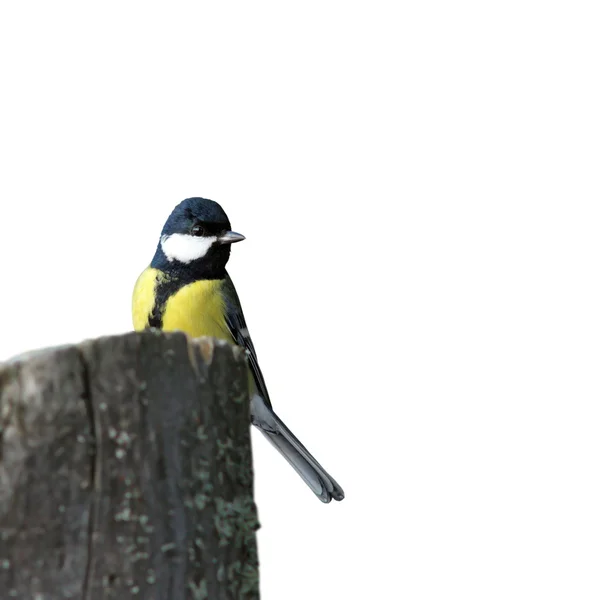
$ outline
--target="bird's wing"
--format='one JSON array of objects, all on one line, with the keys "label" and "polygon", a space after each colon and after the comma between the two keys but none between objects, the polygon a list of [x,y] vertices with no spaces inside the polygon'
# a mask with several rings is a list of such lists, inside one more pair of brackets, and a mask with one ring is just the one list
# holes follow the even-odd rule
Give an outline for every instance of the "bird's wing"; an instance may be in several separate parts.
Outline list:
[{"label": "bird's wing", "polygon": [[225,318],[227,326],[233,338],[238,345],[245,348],[250,368],[255,381],[258,394],[262,397],[266,404],[270,407],[271,405],[265,381],[259,366],[254,346],[247,327],[240,302],[234,286],[228,274],[226,277],[222,289],[223,296],[225,301]]},{"label": "bird's wing", "polygon": [[344,499],[344,492],[337,482],[330,476],[275,413],[272,409],[264,379],[260,369],[253,344],[246,325],[240,302],[231,280],[227,274],[222,289],[225,305],[225,318],[228,329],[236,343],[245,348],[249,364],[256,386],[256,393],[251,394],[251,409],[252,421],[292,466],[322,502],[330,502],[332,498],[339,500]]}]

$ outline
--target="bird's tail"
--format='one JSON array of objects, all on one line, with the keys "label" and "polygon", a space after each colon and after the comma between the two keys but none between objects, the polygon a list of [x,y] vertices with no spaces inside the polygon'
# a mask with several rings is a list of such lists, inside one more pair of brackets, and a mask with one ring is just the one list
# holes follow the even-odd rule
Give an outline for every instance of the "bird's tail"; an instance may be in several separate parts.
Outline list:
[{"label": "bird's tail", "polygon": [[344,492],[337,482],[330,476],[283,422],[264,401],[260,396],[255,395],[252,401],[253,422],[271,443],[284,457],[322,502],[329,503],[332,498],[338,501],[344,499]]}]

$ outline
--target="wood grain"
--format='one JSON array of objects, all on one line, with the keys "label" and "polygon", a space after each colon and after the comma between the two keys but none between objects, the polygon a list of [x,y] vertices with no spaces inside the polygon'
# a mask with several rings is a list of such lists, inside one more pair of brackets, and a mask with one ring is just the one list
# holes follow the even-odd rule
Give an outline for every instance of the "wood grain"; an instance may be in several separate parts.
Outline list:
[{"label": "wood grain", "polygon": [[258,525],[254,497],[246,361],[241,349],[208,338],[192,341],[181,333],[168,334],[149,331],[110,337],[30,355],[0,366],[0,597],[38,600],[127,598],[157,599],[258,599],[258,566],[255,535]]}]

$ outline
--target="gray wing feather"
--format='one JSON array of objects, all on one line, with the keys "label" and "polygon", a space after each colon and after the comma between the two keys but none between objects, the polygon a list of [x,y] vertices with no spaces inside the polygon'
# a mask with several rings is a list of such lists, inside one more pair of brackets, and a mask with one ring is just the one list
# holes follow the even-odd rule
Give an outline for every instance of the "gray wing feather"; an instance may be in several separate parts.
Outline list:
[{"label": "gray wing feather", "polygon": [[329,503],[331,499],[340,500],[344,499],[344,492],[337,482],[329,475],[291,431],[273,411],[264,379],[258,363],[255,349],[249,334],[239,299],[232,281],[227,274],[223,288],[223,293],[226,305],[226,323],[236,343],[245,348],[249,364],[256,386],[257,393],[253,395],[251,403],[251,414],[252,422],[265,436],[274,447],[279,451],[322,502]]},{"label": "gray wing feather", "polygon": [[259,366],[254,346],[248,330],[239,299],[237,293],[229,275],[226,275],[225,282],[223,286],[223,294],[226,306],[226,323],[234,339],[239,346],[245,348],[252,374],[255,381],[258,393],[261,395],[270,408],[271,405],[265,381]]}]

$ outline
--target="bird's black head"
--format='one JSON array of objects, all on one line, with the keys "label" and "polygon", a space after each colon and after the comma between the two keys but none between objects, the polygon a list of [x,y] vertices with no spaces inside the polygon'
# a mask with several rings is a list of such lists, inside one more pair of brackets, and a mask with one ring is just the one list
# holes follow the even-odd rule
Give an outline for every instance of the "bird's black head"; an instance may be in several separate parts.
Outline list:
[{"label": "bird's black head", "polygon": [[219,204],[211,200],[200,198],[188,198],[176,206],[164,225],[159,243],[151,266],[174,276],[189,279],[222,279],[225,275],[225,266],[230,256],[230,244],[245,239],[242,235],[231,231],[229,219]]}]

